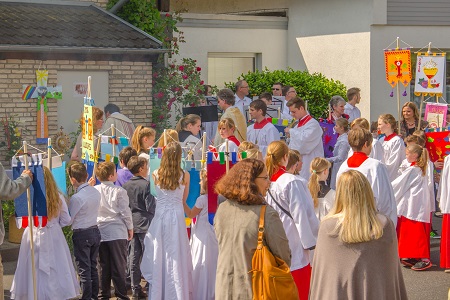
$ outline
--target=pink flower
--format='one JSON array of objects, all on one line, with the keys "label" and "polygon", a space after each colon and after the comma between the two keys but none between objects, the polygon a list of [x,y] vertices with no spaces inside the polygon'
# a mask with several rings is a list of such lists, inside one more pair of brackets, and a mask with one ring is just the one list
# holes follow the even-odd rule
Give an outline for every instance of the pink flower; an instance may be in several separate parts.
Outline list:
[{"label": "pink flower", "polygon": [[200,89],[198,89],[197,92],[198,94],[202,94],[204,92]]},{"label": "pink flower", "polygon": [[168,12],[167,14],[166,12],[165,17],[170,17],[171,16]]},{"label": "pink flower", "polygon": [[183,75],[182,78],[184,79],[188,79],[188,76],[187,75]]},{"label": "pink flower", "polygon": [[171,63],[170,68],[174,69],[176,67],[174,66],[176,65],[172,64]]},{"label": "pink flower", "polygon": [[156,73],[153,73],[153,78],[157,78],[158,77],[158,73],[154,72]]},{"label": "pink flower", "polygon": [[200,82],[200,85],[203,85],[204,83],[204,81],[202,79]]},{"label": "pink flower", "polygon": [[155,97],[159,99],[163,98],[164,97],[164,93],[162,92],[160,92],[156,94]]},{"label": "pink flower", "polygon": [[179,66],[179,70],[182,71],[184,71],[184,66]]},{"label": "pink flower", "polygon": [[196,69],[199,73],[201,71],[201,67],[197,67]]},{"label": "pink flower", "polygon": [[195,103],[190,103],[191,108],[192,107],[195,107],[196,106]]},{"label": "pink flower", "polygon": [[160,115],[159,118],[161,120],[163,120],[164,119],[164,115]]},{"label": "pink flower", "polygon": [[189,85],[185,85],[184,88],[187,89],[189,88]]},{"label": "pink flower", "polygon": [[156,128],[156,124],[155,123],[151,123],[150,126],[150,127],[155,128]]}]

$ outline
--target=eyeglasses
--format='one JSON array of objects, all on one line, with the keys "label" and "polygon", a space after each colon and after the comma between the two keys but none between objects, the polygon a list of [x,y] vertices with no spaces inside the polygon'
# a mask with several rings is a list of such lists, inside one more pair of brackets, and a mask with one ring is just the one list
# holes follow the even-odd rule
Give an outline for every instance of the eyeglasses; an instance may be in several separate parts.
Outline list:
[{"label": "eyeglasses", "polygon": [[245,89],[249,88],[249,86],[242,86],[241,88]]},{"label": "eyeglasses", "polygon": [[262,179],[269,180],[269,176],[258,176],[255,178],[261,178]]},{"label": "eyeglasses", "polygon": [[280,91],[279,90],[281,89],[277,88],[272,88],[272,90]]},{"label": "eyeglasses", "polygon": [[293,91],[289,91],[286,93],[296,93],[296,91],[294,90]]}]

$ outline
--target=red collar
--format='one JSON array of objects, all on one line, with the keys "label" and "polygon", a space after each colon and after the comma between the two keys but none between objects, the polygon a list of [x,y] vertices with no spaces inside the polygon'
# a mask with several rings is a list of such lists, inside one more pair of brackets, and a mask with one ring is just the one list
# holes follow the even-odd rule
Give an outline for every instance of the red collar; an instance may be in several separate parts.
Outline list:
[{"label": "red collar", "polygon": [[270,122],[265,118],[259,123],[257,122],[254,123],[254,129],[261,129]]},{"label": "red collar", "polygon": [[348,167],[352,168],[356,168],[360,166],[364,161],[368,159],[368,157],[365,153],[361,152],[354,152],[352,156],[348,158],[347,163]]},{"label": "red collar", "polygon": [[240,145],[240,143],[238,139],[233,135],[231,137],[230,135],[227,139],[233,142],[239,147]]},{"label": "red collar", "polygon": [[306,115],[305,117],[300,120],[299,119],[298,126],[298,127],[302,127],[303,126],[309,121],[312,119],[311,115]]},{"label": "red collar", "polygon": [[411,166],[415,166],[416,164],[416,162],[413,162],[409,165]]},{"label": "red collar", "polygon": [[275,182],[279,177],[285,173],[286,173],[286,168],[284,166],[280,166],[278,171],[272,175],[271,180],[273,182]]},{"label": "red collar", "polygon": [[388,141],[392,139],[396,136],[398,135],[394,132],[395,133],[391,133],[393,134],[387,136],[386,134],[384,141]]}]

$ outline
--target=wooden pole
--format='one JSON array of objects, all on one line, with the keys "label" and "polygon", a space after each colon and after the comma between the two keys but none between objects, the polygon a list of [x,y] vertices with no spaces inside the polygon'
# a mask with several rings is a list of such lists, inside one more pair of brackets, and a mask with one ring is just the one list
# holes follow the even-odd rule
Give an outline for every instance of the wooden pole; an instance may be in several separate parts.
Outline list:
[{"label": "wooden pole", "polygon": [[281,119],[281,111],[279,106],[278,108],[277,111],[278,109],[278,114],[277,114],[279,119],[280,117]]},{"label": "wooden pole", "polygon": [[228,173],[229,169],[229,158],[228,153],[229,155],[228,151],[229,153],[229,146],[228,139],[225,139],[226,147],[225,153],[226,155],[225,159],[227,160],[225,160],[226,166],[226,174]]},{"label": "wooden pole", "polygon": [[166,129],[164,129],[163,136],[164,148],[167,144],[167,140]]},{"label": "wooden pole", "polygon": [[205,168],[206,150],[207,135],[205,131],[203,134],[203,138],[202,153],[201,164],[201,168],[203,169]]},{"label": "wooden pole", "polygon": [[421,121],[422,117],[420,116],[422,116],[423,106],[424,99],[424,95],[422,92],[421,97],[420,105],[419,114],[418,128],[420,131],[421,125]]},{"label": "wooden pole", "polygon": [[114,158],[116,155],[115,142],[116,138],[115,133],[115,128],[114,124],[111,124],[111,128],[112,142],[112,151],[113,161],[114,163]]},{"label": "wooden pole", "polygon": [[91,76],[88,76],[88,84],[87,91],[86,95],[89,100],[91,99]]},{"label": "wooden pole", "polygon": [[[36,277],[35,262],[34,249],[33,226],[34,222],[33,221],[32,208],[30,188],[28,186],[27,190],[27,194],[28,214],[28,221],[29,235],[31,254],[32,279],[33,283],[33,291],[34,299],[37,300],[37,290]],[[24,161],[25,166],[25,170],[29,169],[28,163],[27,150],[27,145],[26,141],[23,141]]]},{"label": "wooden pole", "polygon": [[47,155],[48,159],[47,164],[48,169],[51,170],[52,168],[52,160],[51,162],[52,155],[52,151],[51,151],[52,149],[51,138],[48,138],[48,142]]},{"label": "wooden pole", "polygon": [[101,143],[101,139],[102,135],[100,134],[99,134],[97,142],[96,150],[94,154],[94,167],[92,176],[95,180],[96,177],[95,173],[97,168],[99,157]]}]

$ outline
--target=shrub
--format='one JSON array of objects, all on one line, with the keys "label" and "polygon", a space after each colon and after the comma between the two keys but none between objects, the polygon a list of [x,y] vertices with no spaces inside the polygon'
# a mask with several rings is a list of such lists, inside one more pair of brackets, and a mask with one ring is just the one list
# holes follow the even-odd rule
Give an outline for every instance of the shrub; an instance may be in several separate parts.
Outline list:
[{"label": "shrub", "polygon": [[[339,95],[346,99],[346,86],[337,80],[329,79],[320,73],[311,74],[307,71],[300,71],[289,68],[288,70],[277,70],[271,71],[266,68],[262,71],[250,72],[246,74],[242,74],[237,80],[243,79],[247,81],[250,95],[256,96],[264,92],[272,93],[271,88],[274,82],[280,82],[284,85],[289,85],[295,87],[299,97],[308,101],[308,109],[311,115],[316,118],[322,117],[327,115],[327,111],[328,103],[332,96]],[[234,83],[226,83],[226,86],[234,91]]]}]

